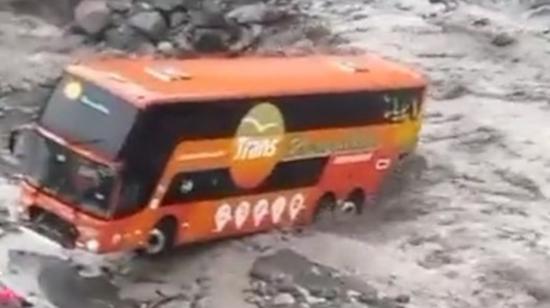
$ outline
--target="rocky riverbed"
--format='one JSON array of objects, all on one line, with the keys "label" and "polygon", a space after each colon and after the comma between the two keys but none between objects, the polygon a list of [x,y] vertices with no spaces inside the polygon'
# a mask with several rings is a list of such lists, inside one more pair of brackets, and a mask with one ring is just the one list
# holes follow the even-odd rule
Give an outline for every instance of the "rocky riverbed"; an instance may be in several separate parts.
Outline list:
[{"label": "rocky riverbed", "polygon": [[[25,293],[39,307],[160,307],[346,307],[539,308],[550,307],[550,157],[549,102],[550,76],[550,1],[494,1],[354,0],[277,1],[232,1],[227,5],[214,1],[205,8],[187,7],[184,1],[121,1],[95,6],[75,15],[76,1],[58,1],[58,5],[32,6],[33,1],[10,1],[0,4],[0,91],[0,129],[4,134],[11,125],[28,120],[40,105],[65,62],[98,50],[118,48],[130,52],[156,52],[171,56],[189,55],[201,50],[200,38],[217,36],[214,51],[245,52],[308,52],[315,49],[347,50],[364,49],[419,67],[430,79],[431,89],[419,151],[385,190],[377,205],[347,224],[320,229],[314,227],[294,232],[276,232],[186,248],[160,260],[130,259],[114,256],[102,260],[80,253],[62,251],[27,234],[20,234],[4,222],[0,248],[1,279]],[[131,29],[138,49],[111,44],[108,33],[120,28]],[[193,9],[211,17],[211,11],[230,25],[203,33]],[[14,186],[5,179],[0,186],[0,202],[5,206],[12,204],[16,194]],[[236,48],[246,35],[241,34],[255,28],[263,31],[245,48]],[[91,11],[106,18],[98,25],[89,25],[81,18]],[[176,41],[179,26],[186,35],[185,48]],[[147,30],[163,28],[161,36],[146,36]],[[304,35],[313,24],[315,35]],[[182,17],[178,26],[172,26],[176,16]],[[158,28],[152,20],[163,20]]]}]

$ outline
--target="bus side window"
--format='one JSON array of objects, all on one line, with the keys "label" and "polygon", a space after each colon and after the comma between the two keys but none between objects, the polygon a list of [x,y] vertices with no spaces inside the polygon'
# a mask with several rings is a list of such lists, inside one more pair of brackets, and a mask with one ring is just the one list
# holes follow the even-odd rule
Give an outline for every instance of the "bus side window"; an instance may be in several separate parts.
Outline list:
[{"label": "bus side window", "polygon": [[209,170],[193,172],[183,172],[178,174],[173,178],[163,202],[163,205],[168,205],[172,204],[221,198],[229,194],[236,189],[231,179],[227,169],[212,169],[214,170]]},{"label": "bus side window", "polygon": [[269,177],[258,187],[252,190],[243,189],[236,186],[232,179],[228,168],[216,169],[194,172],[183,172],[175,176],[170,185],[162,203],[165,206],[190,202],[210,200],[216,200],[236,196],[240,196],[252,193],[258,194],[304,187],[310,187],[316,185],[322,173],[322,171],[328,162],[328,157],[318,157],[309,159],[279,163]]}]

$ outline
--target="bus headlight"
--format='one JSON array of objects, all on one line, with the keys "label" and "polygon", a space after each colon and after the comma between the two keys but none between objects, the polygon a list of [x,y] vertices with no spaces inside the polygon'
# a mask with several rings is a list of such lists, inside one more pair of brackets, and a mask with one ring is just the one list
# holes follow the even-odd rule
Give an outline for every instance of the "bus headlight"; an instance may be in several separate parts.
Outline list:
[{"label": "bus headlight", "polygon": [[100,246],[98,241],[96,240],[87,240],[85,244],[87,250],[91,251],[92,252],[97,252],[99,250],[99,246]]}]

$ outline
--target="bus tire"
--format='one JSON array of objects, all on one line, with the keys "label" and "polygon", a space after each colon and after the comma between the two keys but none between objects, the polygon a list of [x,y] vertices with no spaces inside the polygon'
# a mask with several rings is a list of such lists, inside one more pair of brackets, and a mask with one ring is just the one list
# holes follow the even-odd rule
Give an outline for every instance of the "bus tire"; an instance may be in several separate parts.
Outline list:
[{"label": "bus tire", "polygon": [[175,244],[177,227],[177,220],[173,217],[165,217],[151,230],[149,239],[147,244],[143,251],[146,255],[151,256],[155,256],[164,254],[172,250]]},{"label": "bus tire", "polygon": [[359,215],[363,213],[364,208],[366,201],[366,197],[364,192],[363,189],[357,188],[350,193],[346,199],[346,202],[343,204],[349,204],[347,205],[351,207],[350,209],[355,214]]},{"label": "bus tire", "polygon": [[330,193],[325,193],[319,200],[316,205],[314,213],[313,222],[318,225],[324,225],[332,223],[335,207],[336,209],[336,198],[334,194]]}]

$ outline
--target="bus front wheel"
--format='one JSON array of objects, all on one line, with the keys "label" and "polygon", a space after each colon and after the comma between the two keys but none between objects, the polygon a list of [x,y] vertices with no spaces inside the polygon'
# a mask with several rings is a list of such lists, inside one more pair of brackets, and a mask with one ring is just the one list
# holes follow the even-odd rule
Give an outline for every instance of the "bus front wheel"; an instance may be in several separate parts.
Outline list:
[{"label": "bus front wheel", "polygon": [[143,251],[146,255],[153,256],[163,254],[169,251],[174,247],[175,241],[175,236],[177,229],[177,223],[175,219],[170,217],[162,220],[151,230],[147,244]]}]

